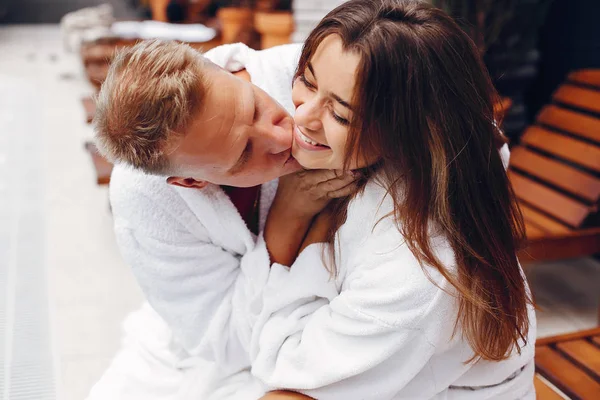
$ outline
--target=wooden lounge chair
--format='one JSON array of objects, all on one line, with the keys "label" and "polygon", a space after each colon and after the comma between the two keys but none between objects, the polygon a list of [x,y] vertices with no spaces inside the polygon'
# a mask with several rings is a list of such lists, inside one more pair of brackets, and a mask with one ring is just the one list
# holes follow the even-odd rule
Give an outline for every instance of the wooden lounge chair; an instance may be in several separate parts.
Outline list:
[{"label": "wooden lounge chair", "polygon": [[93,97],[89,96],[86,96],[81,99],[81,101],[84,109],[86,121],[89,125],[92,122],[95,115],[96,107],[95,102]]},{"label": "wooden lounge chair", "polygon": [[600,328],[593,329],[570,334],[551,337],[538,340],[536,344],[536,372],[535,383],[538,400],[550,400],[568,398],[579,400],[595,400],[600,398]]},{"label": "wooden lounge chair", "polygon": [[95,144],[91,142],[85,142],[85,148],[90,155],[93,163],[96,174],[96,181],[98,185],[104,185],[109,183],[111,174],[114,165],[104,158],[99,152]]},{"label": "wooden lounge chair", "polygon": [[600,70],[584,70],[571,73],[565,83],[553,94],[553,103],[544,107],[538,115],[535,123],[524,132],[520,145],[512,148],[509,174],[525,219],[529,247],[519,254],[522,262],[560,259],[590,255],[600,252],[600,223],[598,212],[600,196]]},{"label": "wooden lounge chair", "polygon": [[[99,92],[101,85],[106,78],[110,63],[118,49],[135,45],[139,40],[135,39],[115,38],[101,38],[93,42],[85,43],[81,48],[80,53],[85,73],[89,81],[94,87]],[[191,47],[203,51],[207,51],[221,44],[221,38],[218,36],[206,42],[187,42]]]}]

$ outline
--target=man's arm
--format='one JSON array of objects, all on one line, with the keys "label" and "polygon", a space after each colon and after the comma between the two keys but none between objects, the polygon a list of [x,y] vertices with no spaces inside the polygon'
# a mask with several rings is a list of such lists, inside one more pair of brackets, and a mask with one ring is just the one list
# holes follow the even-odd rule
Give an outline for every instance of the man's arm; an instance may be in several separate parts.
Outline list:
[{"label": "man's arm", "polygon": [[[258,281],[248,280],[241,269],[239,256],[222,248],[211,235],[195,213],[214,213],[214,210],[191,209],[175,188],[164,183],[164,178],[145,176],[139,173],[124,171],[117,166],[110,186],[116,237],[123,257],[130,266],[150,305],[167,323],[175,336],[189,353],[217,361],[225,368],[239,362],[246,366],[248,362],[236,328],[239,323],[236,318],[244,313],[235,310],[235,304],[243,304],[243,293],[252,293]],[[253,274],[260,275],[260,269],[269,271],[268,254],[261,258],[255,258]],[[216,223],[211,232],[224,228]]]}]

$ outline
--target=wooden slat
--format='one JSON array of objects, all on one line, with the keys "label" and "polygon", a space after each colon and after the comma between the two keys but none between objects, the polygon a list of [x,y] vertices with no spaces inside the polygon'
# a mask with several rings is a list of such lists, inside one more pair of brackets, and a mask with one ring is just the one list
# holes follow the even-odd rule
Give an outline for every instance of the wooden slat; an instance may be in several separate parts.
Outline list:
[{"label": "wooden slat", "polygon": [[83,64],[86,66],[91,63],[110,63],[114,56],[117,48],[114,44],[108,43],[100,43],[96,44],[85,44],[81,46],[80,52]]},{"label": "wooden slat", "polygon": [[525,221],[526,233],[527,237],[530,238],[537,238],[547,236],[547,233],[538,227],[534,224],[530,223],[529,221]]},{"label": "wooden slat", "polygon": [[580,113],[562,108],[555,105],[546,105],[537,116],[537,122],[547,125],[596,142],[600,142],[600,118],[593,117]]},{"label": "wooden slat", "polygon": [[84,109],[86,117],[86,122],[90,124],[93,120],[94,115],[95,116],[96,107],[95,102],[93,98],[88,96],[81,99]]},{"label": "wooden slat", "polygon": [[591,203],[595,203],[600,198],[600,180],[592,175],[580,171],[570,166],[528,150],[528,149],[519,146],[514,148],[511,153],[510,163],[512,167],[519,169],[525,172],[564,190]]},{"label": "wooden slat", "polygon": [[576,164],[600,173],[600,147],[558,134],[537,126],[531,126],[525,132],[521,140],[523,144],[536,148],[551,154],[570,161]]},{"label": "wooden slat", "polygon": [[92,160],[96,173],[96,180],[98,185],[102,185],[109,184],[112,171],[113,165],[101,155],[95,145],[95,144],[88,142],[85,145],[86,150],[90,153]]},{"label": "wooden slat", "polygon": [[592,228],[575,230],[568,234],[535,238],[528,238],[527,247],[519,251],[518,255],[520,262],[524,264],[532,262],[562,260],[569,258],[574,258],[596,254],[600,252],[600,228]]},{"label": "wooden slat", "polygon": [[535,374],[534,382],[536,393],[536,400],[563,400],[563,397],[559,394],[552,388],[549,386],[541,379],[539,374]]},{"label": "wooden slat", "polygon": [[586,85],[593,86],[600,88],[600,69],[586,69],[584,70],[580,70],[569,73],[567,80]]},{"label": "wooden slat", "polygon": [[570,85],[564,84],[553,94],[553,100],[567,105],[596,113],[600,113],[600,91],[593,90]]},{"label": "wooden slat", "polygon": [[591,337],[600,337],[600,327],[592,328],[590,329],[582,330],[565,334],[551,336],[542,338],[538,338],[536,341],[536,346],[545,346],[550,344],[554,344],[560,342],[566,341],[583,339]]},{"label": "wooden slat", "polygon": [[591,337],[591,341],[597,345],[598,346],[600,346],[600,335],[598,336]]},{"label": "wooden slat", "polygon": [[494,104],[494,112],[496,119],[500,121],[504,119],[505,116],[508,111],[512,106],[513,102],[511,101],[513,100],[508,97],[502,97],[498,102]]},{"label": "wooden slat", "polygon": [[580,340],[576,340],[560,342],[556,345],[558,349],[566,354],[591,376],[597,381],[600,382],[600,349],[585,340],[581,339]]},{"label": "wooden slat", "polygon": [[549,347],[545,346],[539,347],[536,346],[536,367],[539,373],[566,394],[577,399],[592,400],[597,400],[600,389],[600,383],[595,381],[583,371],[571,363]]},{"label": "wooden slat", "polygon": [[590,209],[584,205],[543,185],[529,179],[510,170],[508,174],[517,197],[518,198],[555,217],[561,221],[572,227],[579,227],[590,212]]},{"label": "wooden slat", "polygon": [[205,42],[186,42],[193,48],[205,52],[223,44],[222,39],[219,35],[209,41]]},{"label": "wooden slat", "polygon": [[94,63],[90,63],[85,69],[85,71],[89,81],[98,89],[99,89],[106,78],[108,73],[109,67],[109,63],[102,64]]},{"label": "wooden slat", "polygon": [[520,208],[524,218],[537,226],[542,229],[546,232],[556,235],[569,233],[571,229],[564,225],[550,218],[536,210],[525,204],[519,203]]}]

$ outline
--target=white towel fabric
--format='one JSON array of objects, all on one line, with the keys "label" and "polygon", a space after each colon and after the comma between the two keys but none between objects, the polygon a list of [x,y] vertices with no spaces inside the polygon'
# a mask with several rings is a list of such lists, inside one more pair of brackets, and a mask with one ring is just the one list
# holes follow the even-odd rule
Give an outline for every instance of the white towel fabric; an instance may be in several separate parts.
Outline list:
[{"label": "white towel fabric", "polygon": [[[262,237],[257,238],[250,232],[233,204],[219,186],[210,185],[201,190],[177,187],[167,184],[164,177],[147,175],[123,166],[116,166],[111,178],[110,195],[117,239],[123,256],[131,267],[151,306],[132,314],[125,322],[125,340],[122,349],[102,378],[92,390],[88,400],[120,400],[183,399],[187,387],[181,380],[193,369],[201,376],[192,387],[197,399],[243,398],[241,393],[262,393],[265,389],[250,377],[248,349],[250,330],[248,300],[258,297],[270,271],[268,254]],[[291,87],[301,45],[288,45],[262,51],[254,51],[239,43],[213,49],[205,55],[218,65],[232,71],[246,68],[253,82],[282,104],[291,113],[294,108],[291,99]],[[277,181],[263,185],[260,202],[260,230],[264,227],[267,213],[276,191]]]},{"label": "white towel fabric", "polygon": [[[383,217],[393,211],[393,204],[383,187],[372,181],[367,186],[366,191],[350,203],[347,222],[341,227],[336,245],[336,264],[339,271],[337,278],[330,280],[323,261],[323,244],[314,244],[305,249],[290,268],[274,264],[262,299],[251,306],[255,321],[251,343],[252,373],[272,388],[292,388],[320,400],[347,399],[511,399],[534,399],[533,380],[533,358],[536,333],[534,309],[529,307],[530,326],[527,344],[519,355],[515,351],[506,361],[463,364],[474,354],[460,332],[452,336],[458,308],[454,290],[438,271],[431,268],[424,272],[391,219]],[[439,259],[452,271],[456,270],[453,250],[443,237],[432,235],[433,247]]]},{"label": "white towel fabric", "polygon": [[178,24],[149,20],[144,21],[122,21],[113,23],[111,27],[111,31],[114,36],[125,38],[138,39],[150,39],[173,40],[188,42],[206,42],[213,39],[217,33],[215,29],[206,26],[202,24]]}]

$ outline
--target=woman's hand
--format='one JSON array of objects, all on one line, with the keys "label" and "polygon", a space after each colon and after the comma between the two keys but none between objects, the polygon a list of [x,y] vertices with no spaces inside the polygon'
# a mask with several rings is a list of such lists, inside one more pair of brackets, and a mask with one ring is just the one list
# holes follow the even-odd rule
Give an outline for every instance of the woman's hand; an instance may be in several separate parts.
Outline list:
[{"label": "woman's hand", "polygon": [[331,199],[343,197],[350,195],[357,189],[356,178],[352,172],[345,173],[331,170],[310,170],[303,171],[280,178],[278,189],[269,213],[264,233],[265,240],[271,257],[271,261],[285,265],[291,265],[296,256],[313,218],[327,206]]},{"label": "woman's hand", "polygon": [[288,175],[280,178],[277,193],[271,209],[279,216],[283,216],[289,218],[310,220],[325,208],[331,199],[348,196],[356,190],[356,179],[354,173],[350,171],[345,172],[334,170],[307,170]]}]

